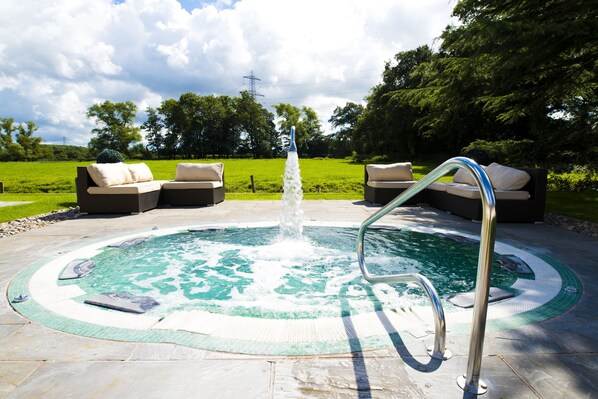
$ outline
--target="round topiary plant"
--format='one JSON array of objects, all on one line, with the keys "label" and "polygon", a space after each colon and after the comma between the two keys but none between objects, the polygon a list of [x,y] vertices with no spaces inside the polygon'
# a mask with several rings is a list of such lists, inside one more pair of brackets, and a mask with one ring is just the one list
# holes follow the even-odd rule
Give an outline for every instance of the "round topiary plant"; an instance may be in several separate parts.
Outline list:
[{"label": "round topiary plant", "polygon": [[98,155],[96,161],[98,163],[115,163],[124,162],[124,158],[123,157],[118,151],[111,149],[103,149]]}]

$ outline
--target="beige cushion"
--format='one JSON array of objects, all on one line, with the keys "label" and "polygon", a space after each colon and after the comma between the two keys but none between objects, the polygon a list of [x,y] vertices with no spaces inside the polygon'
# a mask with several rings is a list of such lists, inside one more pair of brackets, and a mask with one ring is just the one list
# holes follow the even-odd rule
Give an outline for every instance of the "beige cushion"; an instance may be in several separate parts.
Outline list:
[{"label": "beige cushion", "polygon": [[192,189],[213,189],[218,188],[223,186],[222,182],[218,181],[170,181],[164,183],[162,187],[166,190],[174,190],[181,189],[179,190]]},{"label": "beige cushion", "polygon": [[412,169],[412,165],[409,161],[404,163],[397,163],[385,165],[377,164],[369,164],[365,166],[368,174],[368,181],[413,181]]},{"label": "beige cushion", "polygon": [[458,183],[472,185],[476,185],[475,179],[469,171],[465,169],[459,168],[453,177],[452,181],[455,183]]},{"label": "beige cushion", "polygon": [[497,163],[493,163],[487,167],[486,171],[491,181],[494,188],[501,190],[518,190],[524,187],[530,180],[530,176],[527,172],[517,169],[501,165]]},{"label": "beige cushion", "polygon": [[128,166],[121,162],[122,163],[108,163],[92,164],[87,167],[87,171],[94,182],[100,187],[104,187],[130,183],[134,182],[131,175]]},{"label": "beige cushion", "polygon": [[132,194],[140,194],[160,190],[163,182],[161,181],[151,181],[149,182],[145,182],[129,184],[125,184],[109,186],[100,187],[90,186],[87,190],[89,194],[98,195]]},{"label": "beige cushion", "polygon": [[[447,187],[447,193],[461,197],[472,199],[480,199],[481,197],[480,192],[476,186],[464,185],[454,185]],[[527,191],[508,190],[494,190],[496,200],[528,200],[530,196]]]},{"label": "beige cushion", "polygon": [[[475,180],[473,176],[468,170],[461,168],[459,168],[453,177],[453,182],[456,183],[466,184],[474,186],[476,186],[476,184]],[[483,168],[482,169],[486,170],[487,166],[483,165],[479,165]]]},{"label": "beige cushion", "polygon": [[137,164],[129,164],[127,165],[132,176],[133,182],[144,182],[153,180],[153,176],[151,171],[148,166],[144,163],[139,163]]},{"label": "beige cushion", "polygon": [[177,165],[175,180],[178,181],[222,181],[224,165],[220,163],[202,164],[196,163],[181,163]]},{"label": "beige cushion", "polygon": [[410,187],[417,182],[413,181],[368,181],[367,185],[374,188],[384,188],[401,189],[405,189]]}]

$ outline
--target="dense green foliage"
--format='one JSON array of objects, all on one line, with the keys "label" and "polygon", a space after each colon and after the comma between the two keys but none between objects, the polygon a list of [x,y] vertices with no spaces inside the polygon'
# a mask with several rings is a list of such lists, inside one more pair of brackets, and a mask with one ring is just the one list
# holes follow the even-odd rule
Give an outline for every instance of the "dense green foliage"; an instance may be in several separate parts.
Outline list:
[{"label": "dense green foliage", "polygon": [[252,98],[248,92],[242,91],[240,97],[218,96],[202,96],[192,93],[183,93],[178,100],[170,99],[163,101],[159,108],[146,108],[147,119],[141,127],[145,130],[149,150],[160,158],[219,158],[240,157],[267,158],[283,156],[288,142],[288,136],[291,125],[296,127],[299,150],[304,157],[328,156],[328,143],[325,139],[317,115],[314,110],[308,107],[298,108],[289,104],[282,103],[274,105],[279,121],[278,131],[274,122],[275,116]]},{"label": "dense green foliage", "polygon": [[[25,161],[37,159],[41,156],[41,138],[32,135],[38,128],[32,120],[25,123],[15,123],[14,118],[0,118],[0,161]],[[16,143],[14,140],[16,137]]]},{"label": "dense green foliage", "polygon": [[548,190],[557,192],[557,191],[580,192],[593,192],[598,193],[598,175],[595,171],[585,170],[580,171],[574,171],[562,173],[551,173],[548,177]]},{"label": "dense green foliage", "polygon": [[[511,165],[528,166],[533,167],[535,163],[533,159],[531,159],[529,154],[533,152],[535,143],[530,140],[514,140],[509,139],[490,142],[483,140],[476,140],[461,150],[462,154],[474,159],[483,165],[487,165],[492,162],[496,162],[507,165]],[[475,154],[477,151],[486,155],[485,160],[477,160]]]},{"label": "dense green foliage", "polygon": [[35,123],[31,121],[23,123],[15,123],[14,118],[0,118],[0,161],[29,161],[44,160],[48,161],[67,160],[84,160],[92,158],[88,148],[78,146],[42,144],[42,139],[33,135],[38,129]]},{"label": "dense green foliage", "polygon": [[89,147],[93,154],[97,154],[104,149],[111,149],[129,155],[134,144],[141,141],[142,138],[139,127],[134,126],[134,120],[137,110],[137,106],[131,101],[113,103],[109,101],[105,101],[100,104],[95,104],[90,107],[86,113],[87,117],[95,121],[96,127],[91,131],[92,137]]},{"label": "dense green foliage", "polygon": [[475,140],[507,142],[533,143],[525,158],[519,161],[527,164],[560,162],[585,164],[594,163],[598,156],[597,92],[598,88],[598,9],[594,0],[554,0],[543,2],[524,0],[513,1],[460,0],[453,11],[460,23],[445,29],[439,51],[434,53],[426,46],[396,54],[394,62],[386,64],[382,82],[374,88],[351,133],[353,149],[362,158],[374,155],[385,155],[392,159],[408,159],[429,154],[455,155]]},{"label": "dense green foliage", "polygon": [[94,159],[87,147],[68,145],[59,145],[41,144],[41,154],[38,160],[51,161],[57,161],[76,160],[81,161]]}]

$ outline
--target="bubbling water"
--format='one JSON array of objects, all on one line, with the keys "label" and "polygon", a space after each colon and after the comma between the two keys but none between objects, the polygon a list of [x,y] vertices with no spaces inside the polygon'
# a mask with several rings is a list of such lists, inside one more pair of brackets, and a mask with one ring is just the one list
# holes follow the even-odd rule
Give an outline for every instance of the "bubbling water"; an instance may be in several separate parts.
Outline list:
[{"label": "bubbling water", "polygon": [[[380,308],[393,309],[427,304],[423,291],[416,284],[369,284],[361,275],[354,251],[358,228],[326,226],[311,226],[306,222],[302,240],[281,240],[277,226],[263,227],[233,228],[176,233],[153,237],[137,245],[126,248],[106,247],[90,259],[96,263],[93,273],[77,280],[64,280],[61,284],[78,284],[85,293],[124,292],[137,296],[150,296],[161,304],[150,312],[156,315],[165,315],[177,310],[199,310],[226,315],[280,319],[330,317],[350,312],[354,314],[370,312]],[[478,250],[478,245],[447,240],[438,235],[396,230],[373,230],[366,237],[366,252],[372,274],[424,273],[435,286],[442,297],[459,292],[466,292],[474,288]],[[493,266],[492,286],[507,287],[514,282],[512,273],[505,271],[496,262]]]}]

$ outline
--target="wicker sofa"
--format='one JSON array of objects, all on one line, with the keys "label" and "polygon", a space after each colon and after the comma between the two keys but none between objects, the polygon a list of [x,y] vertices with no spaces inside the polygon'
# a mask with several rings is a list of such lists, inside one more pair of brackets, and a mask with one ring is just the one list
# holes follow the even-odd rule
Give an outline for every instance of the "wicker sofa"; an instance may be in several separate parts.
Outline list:
[{"label": "wicker sofa", "polygon": [[[497,217],[498,222],[515,222],[524,223],[543,222],[544,218],[546,195],[547,173],[546,169],[538,168],[512,168],[494,163],[485,168],[494,188]],[[452,182],[435,182],[418,195],[423,195],[414,202],[422,203],[473,220],[478,221],[482,219],[482,204],[479,191],[472,177],[465,170],[459,169],[455,175]],[[381,187],[371,187],[376,183],[367,185],[368,169],[366,164],[364,192],[365,199],[373,203],[386,204],[407,188],[393,189]],[[413,202],[413,198],[408,204]]]},{"label": "wicker sofa", "polygon": [[[412,164],[409,162],[385,165],[377,164],[369,164],[365,166],[364,183],[364,199],[374,204],[385,204],[391,201],[397,196],[417,182],[413,180],[412,169]],[[425,202],[425,196],[424,192],[420,192],[406,202],[405,205],[414,205]]]},{"label": "wicker sofa", "polygon": [[145,163],[133,164],[116,163],[118,164],[93,164],[86,167],[77,167],[76,187],[77,199],[80,211],[86,213],[140,213],[163,205],[170,206],[199,206],[214,205],[224,200],[224,175],[222,163],[206,164],[177,164],[177,173],[174,181],[154,180],[151,172]]}]

